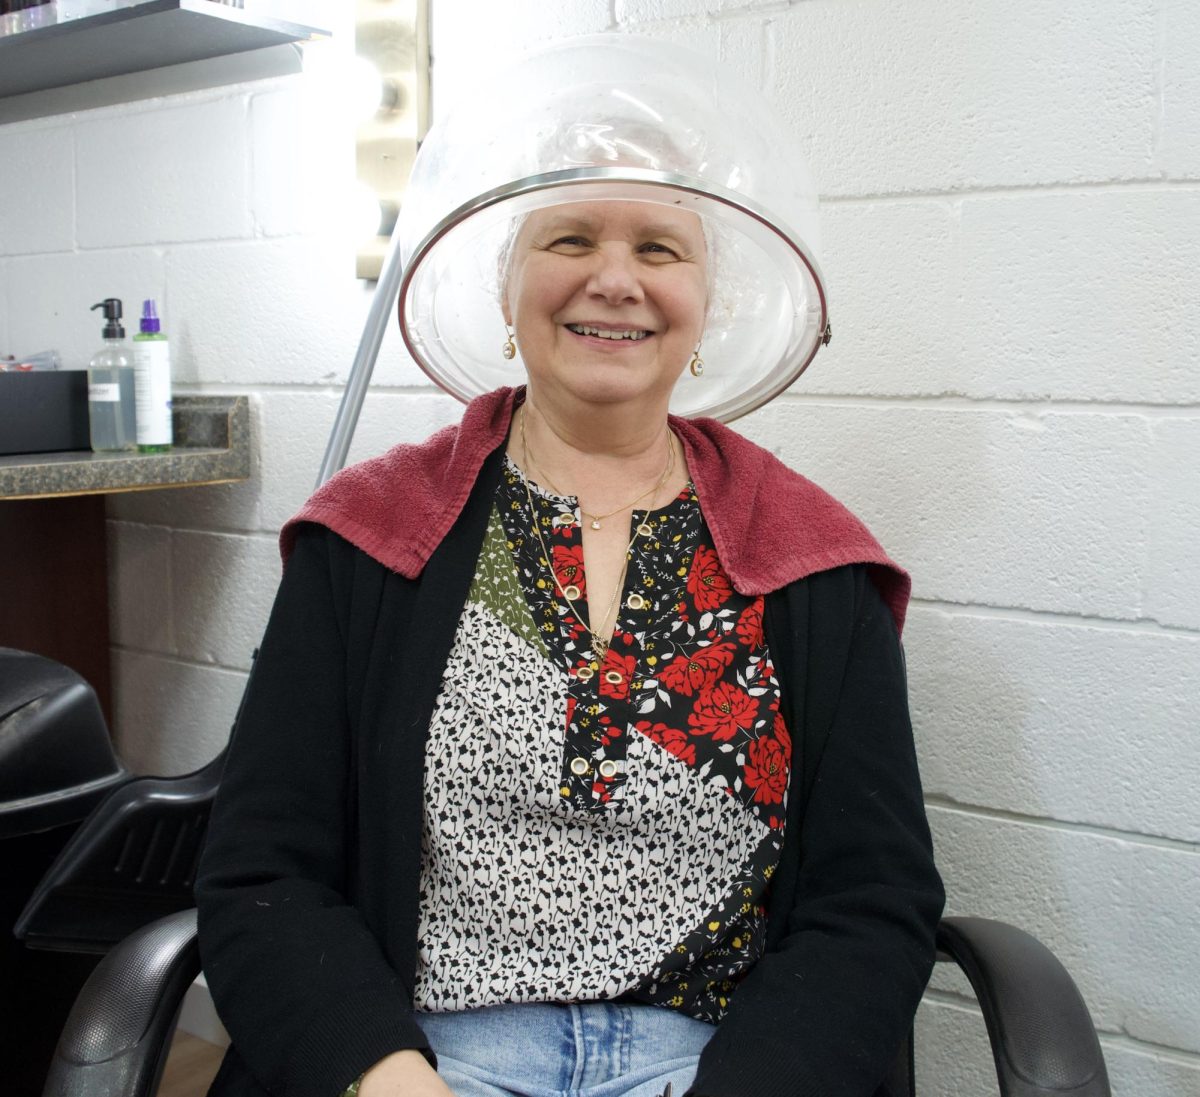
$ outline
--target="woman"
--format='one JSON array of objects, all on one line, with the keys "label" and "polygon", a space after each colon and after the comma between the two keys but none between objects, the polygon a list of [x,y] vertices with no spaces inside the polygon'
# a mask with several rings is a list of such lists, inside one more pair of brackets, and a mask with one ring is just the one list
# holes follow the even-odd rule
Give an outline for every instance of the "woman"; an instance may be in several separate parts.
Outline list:
[{"label": "woman", "polygon": [[920,797],[899,645],[908,580],[841,505],[718,422],[670,417],[671,394],[700,375],[699,349],[712,308],[711,236],[697,213],[657,201],[609,200],[551,203],[519,220],[499,287],[507,360],[520,351],[528,384],[473,400],[459,426],[339,474],[284,528],[285,575],[237,729],[197,888],[205,972],[234,1042],[212,1092],[375,1097],[578,1093],[656,1097],[667,1087],[701,1096],[871,1094],[906,1035],[933,959],[933,930],[943,902]]}]

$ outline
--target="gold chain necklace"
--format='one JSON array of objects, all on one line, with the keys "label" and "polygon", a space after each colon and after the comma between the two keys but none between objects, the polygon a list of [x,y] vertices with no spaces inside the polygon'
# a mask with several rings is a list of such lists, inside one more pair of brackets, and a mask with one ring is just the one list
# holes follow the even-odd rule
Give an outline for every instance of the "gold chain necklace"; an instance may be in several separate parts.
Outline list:
[{"label": "gold chain necklace", "polygon": [[[601,634],[614,612],[620,594],[623,590],[632,548],[639,537],[649,535],[651,529],[647,523],[639,523],[625,550],[625,559],[612,597],[597,630],[584,617],[560,581],[553,566],[552,557],[543,537],[537,512],[534,506],[528,476],[523,473],[522,478],[532,525],[547,568],[560,594],[592,638],[594,651],[601,662],[605,659],[610,643]],[[522,406],[520,429],[522,452],[522,464],[527,469],[529,465],[529,454],[526,442],[525,421],[525,410]],[[668,437],[669,449],[668,465],[657,487],[661,487],[673,469],[675,453],[670,433]]]},{"label": "gold chain necklace", "polygon": [[[585,511],[580,504],[580,512],[583,517],[590,519],[590,529],[601,530],[603,521],[627,510],[631,510],[647,496],[660,490],[666,482],[673,468],[674,458],[674,450],[671,433],[668,426],[668,460],[666,468],[657,481],[632,501],[602,515],[595,515]],[[568,494],[557,487],[537,464],[536,459],[526,444],[524,429],[524,410],[522,410],[522,449],[527,469],[538,468],[540,478],[553,493],[564,496]]]}]

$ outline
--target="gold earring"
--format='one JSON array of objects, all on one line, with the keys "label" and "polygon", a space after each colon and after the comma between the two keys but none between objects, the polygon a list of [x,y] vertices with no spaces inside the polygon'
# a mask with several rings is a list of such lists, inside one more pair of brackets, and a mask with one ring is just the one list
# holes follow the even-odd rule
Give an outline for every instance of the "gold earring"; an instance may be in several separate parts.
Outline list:
[{"label": "gold earring", "polygon": [[512,329],[506,324],[505,326],[507,338],[502,347],[502,356],[507,360],[511,360],[516,356],[517,350]]},{"label": "gold earring", "polygon": [[689,370],[692,376],[697,377],[701,376],[704,371],[704,364],[699,355],[699,350],[698,346],[689,363]]}]

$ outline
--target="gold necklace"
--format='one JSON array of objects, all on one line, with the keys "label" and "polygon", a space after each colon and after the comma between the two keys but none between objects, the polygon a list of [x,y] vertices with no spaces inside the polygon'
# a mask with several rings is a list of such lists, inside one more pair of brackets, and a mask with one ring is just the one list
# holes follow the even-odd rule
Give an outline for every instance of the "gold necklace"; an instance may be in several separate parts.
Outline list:
[{"label": "gold necklace", "polygon": [[[633,500],[605,514],[595,515],[585,511],[580,503],[580,512],[583,517],[590,519],[590,529],[601,530],[603,521],[627,510],[631,510],[647,496],[660,490],[668,479],[673,468],[674,458],[674,449],[669,426],[667,433],[668,447],[668,460],[666,468],[657,481]],[[536,459],[527,446],[525,436],[524,409],[521,422],[523,456],[527,469],[538,468],[540,478],[551,491],[558,495],[568,495],[557,487],[536,463]]]},{"label": "gold necklace", "polygon": [[[610,645],[601,635],[614,611],[620,594],[623,590],[632,548],[640,536],[649,535],[651,529],[648,523],[638,523],[625,551],[625,559],[613,595],[597,630],[587,621],[561,583],[553,566],[552,557],[543,538],[537,512],[534,506],[528,476],[523,473],[522,478],[532,525],[547,568],[560,594],[592,638],[593,647],[599,661],[604,661]],[[522,449],[522,464],[528,469],[529,459],[525,429],[525,412],[522,406],[520,429]],[[670,433],[668,466],[659,485],[663,482],[673,469],[675,453]]]}]

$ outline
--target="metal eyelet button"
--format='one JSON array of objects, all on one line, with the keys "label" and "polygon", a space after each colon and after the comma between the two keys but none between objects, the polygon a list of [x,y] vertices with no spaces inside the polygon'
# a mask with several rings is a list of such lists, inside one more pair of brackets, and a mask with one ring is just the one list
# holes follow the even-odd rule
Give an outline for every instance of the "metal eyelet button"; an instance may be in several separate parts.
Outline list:
[{"label": "metal eyelet button", "polygon": [[608,684],[616,685],[622,683],[623,677],[619,672],[612,670],[605,672],[604,679]]},{"label": "metal eyelet button", "polygon": [[628,607],[633,610],[640,610],[646,607],[646,599],[638,593],[634,593],[629,596],[626,603]]},{"label": "metal eyelet button", "polygon": [[560,514],[554,521],[559,525],[565,527],[569,527],[574,525],[576,521],[574,515],[568,514]]},{"label": "metal eyelet button", "polygon": [[616,763],[611,760],[605,760],[600,763],[598,768],[600,776],[604,778],[613,778],[617,773],[618,768]]},{"label": "metal eyelet button", "polygon": [[651,526],[644,522],[636,526],[636,531],[639,536],[646,537],[650,536],[653,532]]},{"label": "metal eyelet button", "polygon": [[579,668],[575,671],[576,678],[581,681],[588,681],[594,677],[595,672],[592,667],[586,665]]},{"label": "metal eyelet button", "polygon": [[575,757],[570,763],[569,767],[572,773],[577,776],[582,776],[588,773],[590,766],[588,760],[583,757]]},{"label": "metal eyelet button", "polygon": [[581,593],[579,587],[573,584],[564,587],[562,593],[567,599],[573,601],[579,598]]}]

